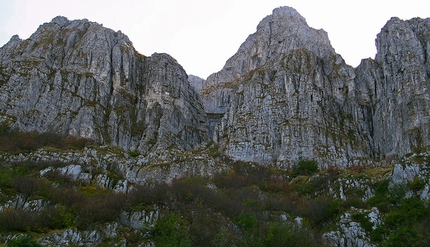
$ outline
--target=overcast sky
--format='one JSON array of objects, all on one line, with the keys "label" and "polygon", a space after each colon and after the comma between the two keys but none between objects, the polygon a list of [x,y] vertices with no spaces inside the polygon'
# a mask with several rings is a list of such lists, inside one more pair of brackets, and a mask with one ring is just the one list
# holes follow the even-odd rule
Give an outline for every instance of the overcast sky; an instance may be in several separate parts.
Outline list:
[{"label": "overcast sky", "polygon": [[41,24],[51,21],[55,16],[62,15],[71,20],[85,18],[103,25],[116,31],[120,30],[128,36],[138,51],[148,56],[155,52],[165,52],[174,57],[184,68],[187,72],[204,78],[221,69],[227,59],[233,55],[249,34],[254,33],[259,22],[266,16],[271,14],[273,9],[280,6],[292,6],[307,20],[309,26],[327,31],[333,47],[352,66],[357,66],[362,58],[374,57],[376,52],[375,43],[376,35],[390,18],[395,16],[405,20],[415,17],[430,18],[430,0],[424,0],[301,0],[181,0],[67,0],[0,0],[0,46],[4,45],[12,35],[17,34],[23,39],[28,38]]}]

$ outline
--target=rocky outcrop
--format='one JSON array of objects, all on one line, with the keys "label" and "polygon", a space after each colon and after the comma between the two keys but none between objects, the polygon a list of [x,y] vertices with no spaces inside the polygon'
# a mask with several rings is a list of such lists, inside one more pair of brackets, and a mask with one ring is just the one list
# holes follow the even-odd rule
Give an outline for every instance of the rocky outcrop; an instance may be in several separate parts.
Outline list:
[{"label": "rocky outcrop", "polygon": [[83,246],[88,247],[100,245],[115,246],[125,246],[131,243],[130,236],[134,236],[136,238],[142,238],[141,242],[138,246],[147,247],[151,247],[155,245],[144,235],[148,233],[139,228],[126,227],[126,225],[122,225],[116,222],[113,222],[98,226],[90,230],[81,230],[74,228],[55,232],[38,240],[41,243],[48,246],[56,246],[60,247],[73,246]]},{"label": "rocky outcrop", "polygon": [[70,21],[63,17],[56,17],[49,23],[42,24],[28,40],[21,40],[15,35],[0,51],[1,74],[0,79],[0,120],[12,127],[27,131],[45,132],[49,131],[94,139],[100,143],[115,145],[131,150],[138,150],[144,153],[154,150],[162,150],[173,146],[182,150],[191,149],[207,139],[206,117],[197,95],[188,82],[188,76],[176,60],[166,54],[154,54],[150,57],[145,57],[136,51],[127,36],[119,31],[115,32],[100,25],[86,20]]},{"label": "rocky outcrop", "polygon": [[[365,229],[361,226],[359,222],[354,221],[349,213],[344,213],[346,214],[342,215],[339,221],[339,230],[326,233],[323,234],[323,237],[327,243],[331,246],[343,246],[366,247],[373,247],[378,246],[371,243],[370,239],[367,235]],[[357,213],[365,214],[369,218],[371,223],[373,224],[372,228],[375,229],[381,224],[380,214],[378,208],[373,208],[370,210],[362,210]]]}]

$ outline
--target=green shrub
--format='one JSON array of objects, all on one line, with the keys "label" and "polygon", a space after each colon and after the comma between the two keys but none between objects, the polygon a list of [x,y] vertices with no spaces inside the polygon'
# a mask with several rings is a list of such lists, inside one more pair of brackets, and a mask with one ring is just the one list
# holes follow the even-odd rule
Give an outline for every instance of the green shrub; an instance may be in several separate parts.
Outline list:
[{"label": "green shrub", "polygon": [[371,240],[374,242],[380,242],[384,241],[389,232],[389,230],[384,226],[380,226],[371,232]]},{"label": "green shrub", "polygon": [[419,240],[420,236],[416,230],[416,228],[406,225],[402,226],[391,234],[389,238],[383,244],[383,246],[395,247],[414,246],[425,246],[417,244]]},{"label": "green shrub", "polygon": [[316,161],[312,160],[300,160],[297,165],[293,167],[293,175],[297,176],[300,175],[311,175],[317,172],[318,170],[318,164]]},{"label": "green shrub", "polygon": [[418,198],[407,198],[401,200],[399,208],[394,209],[386,215],[385,219],[385,223],[391,228],[395,228],[395,227],[410,223],[414,223],[418,220],[427,215],[428,211],[429,211],[426,207],[425,203]]},{"label": "green shrub", "polygon": [[237,221],[237,225],[238,225],[243,228],[247,230],[249,230],[257,226],[258,222],[258,221],[255,217],[248,213],[241,213],[238,218]]},{"label": "green shrub", "polygon": [[300,227],[296,225],[285,222],[269,222],[267,228],[264,238],[263,243],[265,243],[259,246],[271,247],[286,246],[290,247],[313,246],[324,246],[312,230],[306,227],[307,226]]},{"label": "green shrub", "polygon": [[408,183],[408,188],[412,190],[412,191],[416,193],[424,189],[426,184],[425,181],[417,176],[415,176],[413,180],[409,182]]},{"label": "green shrub", "polygon": [[138,157],[140,154],[141,153],[137,150],[132,150],[128,151],[128,154],[132,157]]},{"label": "green shrub", "polygon": [[430,239],[428,236],[428,229],[430,220],[429,211],[430,211],[425,202],[422,201],[418,198],[407,198],[401,200],[398,206],[386,215],[384,221],[391,234],[387,238],[385,246],[428,246]]},{"label": "green shrub", "polygon": [[19,209],[20,210],[11,209],[3,210],[0,214],[0,231],[11,232],[9,231],[29,232],[27,231],[36,232],[48,232],[49,230],[62,229],[73,225],[74,221],[75,215],[67,210],[65,206],[50,206],[40,211],[31,211]]},{"label": "green shrub", "polygon": [[41,212],[39,218],[39,224],[47,228],[52,229],[62,229],[73,225],[75,217],[74,213],[69,210],[64,206],[62,205],[58,205],[60,206],[52,206],[48,207]]},{"label": "green shrub", "polygon": [[388,187],[390,180],[386,179],[375,184],[375,195],[367,201],[368,204],[373,207],[377,207],[380,211],[385,213],[389,212],[390,208],[390,203],[389,196],[390,198]]},{"label": "green shrub", "polygon": [[186,247],[191,246],[191,242],[192,238],[188,233],[189,222],[187,220],[176,214],[171,214],[166,218],[158,220],[154,227],[152,234],[154,237],[155,242],[155,246],[160,247]]},{"label": "green shrub", "polygon": [[217,234],[213,239],[211,242],[212,246],[217,247],[228,247],[232,246],[231,244],[231,240],[229,239],[231,234],[229,230],[225,227],[222,227]]},{"label": "green shrub", "polygon": [[351,215],[352,218],[355,222],[360,223],[361,227],[367,231],[372,231],[373,224],[371,223],[369,218],[366,214],[362,213],[355,213]]}]

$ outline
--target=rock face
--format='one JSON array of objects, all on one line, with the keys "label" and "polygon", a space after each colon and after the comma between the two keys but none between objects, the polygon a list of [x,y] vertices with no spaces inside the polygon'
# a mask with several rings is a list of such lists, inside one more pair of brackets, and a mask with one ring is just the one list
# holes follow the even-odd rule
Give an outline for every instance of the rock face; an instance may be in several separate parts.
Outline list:
[{"label": "rock face", "polygon": [[374,152],[382,158],[406,154],[416,148],[424,147],[430,145],[429,126],[430,94],[429,89],[430,77],[430,64],[429,60],[430,50],[430,19],[415,19],[404,21],[397,18],[391,18],[376,38],[377,54],[375,60],[364,60],[356,70],[356,86],[359,93],[359,102],[368,114],[367,117],[372,135]]},{"label": "rock face", "polygon": [[407,153],[430,145],[429,111],[430,39],[430,19],[414,19],[406,21],[394,18],[387,22],[376,40],[378,52],[375,59],[366,59],[355,69],[347,64],[331,45],[326,32],[311,28],[297,11],[289,7],[279,7],[260,22],[255,33],[250,35],[235,54],[227,61],[223,69],[204,80],[195,76],[188,76],[179,64],[169,55],[157,54],[147,57],[137,53],[126,36],[86,20],[70,21],[63,17],[54,18],[51,23],[43,24],[27,41],[15,36],[0,50],[0,122],[27,131],[50,131],[91,138],[96,141],[146,153],[174,148],[181,151],[192,149],[211,138],[219,144],[227,155],[237,160],[252,161],[287,168],[303,159],[317,160],[321,168],[332,166],[346,167],[371,159],[397,158]]},{"label": "rock face", "polygon": [[378,54],[375,59],[366,59],[355,69],[347,65],[331,46],[326,33],[309,27],[304,18],[291,8],[282,6],[260,22],[255,33],[249,36],[235,55],[228,60],[222,70],[208,77],[201,91],[201,96],[206,112],[223,116],[218,126],[210,132],[230,156],[238,160],[255,161],[287,167],[301,159],[316,159],[322,168],[333,165],[345,167],[358,162],[364,158],[394,158],[404,155],[413,149],[429,145],[429,94],[428,90],[429,76],[429,48],[430,20],[415,19],[405,22],[395,17],[387,23],[377,38]]},{"label": "rock face", "polygon": [[43,24],[28,40],[21,40],[15,35],[0,51],[1,72],[0,77],[0,120],[10,126],[26,131],[44,132],[49,131],[90,138],[102,143],[120,146],[126,149],[144,152],[175,146],[180,149],[191,149],[207,139],[206,117],[197,95],[188,82],[188,76],[181,66],[168,54],[154,54],[150,57],[145,57],[136,51],[127,36],[86,20],[70,21],[63,17],[56,17],[49,23]]},{"label": "rock face", "polygon": [[303,17],[298,14],[296,10],[288,7],[274,9],[273,14],[263,19],[258,26],[256,33],[249,36],[233,57],[229,59],[221,71],[209,76],[202,90],[202,97],[205,109],[209,113],[225,114],[214,137],[224,147],[227,154],[238,160],[256,161],[269,164],[275,162],[279,166],[286,167],[300,159],[317,159],[322,164],[340,165],[347,163],[349,157],[366,157],[371,152],[362,137],[358,135],[352,118],[345,108],[354,90],[354,70],[337,54],[331,46],[325,31],[310,28]]},{"label": "rock face", "polygon": [[200,93],[205,82],[205,80],[204,79],[194,75],[188,75],[188,80],[191,85],[195,90],[198,93]]}]

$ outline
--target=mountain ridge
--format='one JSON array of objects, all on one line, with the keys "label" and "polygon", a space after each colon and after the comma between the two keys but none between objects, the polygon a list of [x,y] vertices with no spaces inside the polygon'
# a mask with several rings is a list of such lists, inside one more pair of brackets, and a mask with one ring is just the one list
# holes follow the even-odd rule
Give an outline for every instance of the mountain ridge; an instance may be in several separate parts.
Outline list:
[{"label": "mountain ridge", "polygon": [[[176,60],[166,54],[155,54],[148,58],[138,53],[127,36],[86,20],[69,21],[66,17],[57,17],[41,26],[29,39],[21,41],[16,35],[0,49],[2,84],[3,91],[0,108],[3,123],[25,131],[51,131],[94,139],[98,142],[114,145],[146,154],[171,147],[189,150],[212,140],[219,144],[222,151],[235,160],[252,161],[287,168],[301,159],[316,159],[322,169],[331,166],[349,166],[364,159],[397,158],[417,148],[429,145],[427,104],[428,92],[427,88],[429,67],[425,45],[428,40],[428,19],[414,19],[406,22],[394,17],[381,30],[376,41],[378,52],[375,59],[363,59],[361,64],[355,68],[348,65],[331,45],[326,31],[310,28],[303,17],[292,7],[278,7],[259,23],[255,33],[250,35],[220,71],[211,75],[204,81],[188,75]],[[393,86],[411,88],[392,95],[386,89]],[[416,104],[418,113],[408,117],[412,104]],[[398,54],[390,55],[393,49],[405,54],[398,60]],[[398,78],[397,71],[403,71],[403,79]],[[24,87],[27,82],[31,88]]]}]

